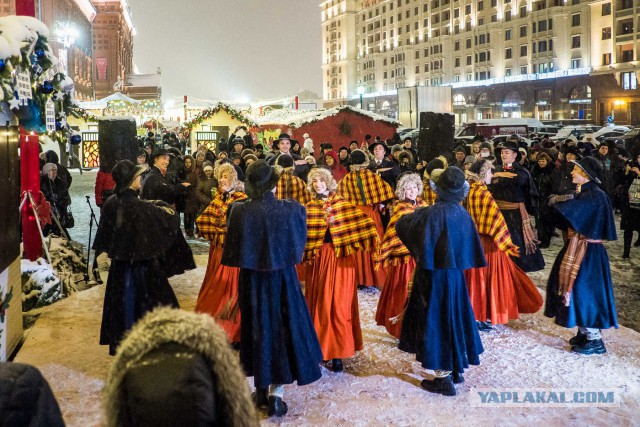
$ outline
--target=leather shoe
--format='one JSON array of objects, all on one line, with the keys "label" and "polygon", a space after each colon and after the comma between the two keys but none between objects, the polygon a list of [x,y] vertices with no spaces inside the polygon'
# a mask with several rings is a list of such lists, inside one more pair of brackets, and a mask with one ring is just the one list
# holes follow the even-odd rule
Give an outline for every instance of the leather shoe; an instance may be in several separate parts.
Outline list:
[{"label": "leather shoe", "polygon": [[279,417],[286,415],[288,411],[288,407],[286,403],[280,397],[274,396],[268,396],[268,416],[270,417],[274,416]]},{"label": "leather shoe", "polygon": [[341,372],[344,370],[343,361],[340,359],[332,359],[331,364],[332,365],[331,369],[335,372]]},{"label": "leather shoe", "polygon": [[577,334],[569,340],[569,344],[573,346],[578,345],[584,345],[587,340],[587,335],[582,333],[579,329],[577,333]]},{"label": "leather shoe", "polygon": [[441,394],[445,396],[456,396],[456,391],[455,386],[453,382],[452,375],[442,378],[435,378],[431,381],[425,379],[421,381],[421,387],[430,392],[435,393]]},{"label": "leather shoe", "polygon": [[602,354],[606,353],[606,349],[602,340],[603,339],[597,339],[593,340],[586,340],[585,344],[577,345],[573,345],[571,348],[571,352],[585,355],[598,354]]},{"label": "leather shoe", "polygon": [[259,410],[266,411],[269,406],[269,402],[268,389],[256,389],[256,391],[252,393],[252,399],[255,405]]},{"label": "leather shoe", "polygon": [[465,380],[464,379],[463,374],[455,372],[453,372],[452,375],[452,379],[454,384],[457,384],[464,383]]},{"label": "leather shoe", "polygon": [[488,331],[492,331],[495,329],[487,322],[476,321],[477,325],[479,331],[488,332]]}]

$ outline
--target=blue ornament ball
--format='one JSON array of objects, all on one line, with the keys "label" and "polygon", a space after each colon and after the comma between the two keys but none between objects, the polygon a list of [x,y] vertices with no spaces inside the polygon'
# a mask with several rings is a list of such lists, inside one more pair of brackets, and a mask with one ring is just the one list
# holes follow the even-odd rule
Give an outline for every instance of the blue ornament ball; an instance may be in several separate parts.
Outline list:
[{"label": "blue ornament ball", "polygon": [[52,82],[47,80],[46,79],[40,86],[40,90],[44,95],[50,94],[54,91],[54,87]]},{"label": "blue ornament ball", "polygon": [[1,58],[0,59],[0,71],[2,71],[4,69],[5,65],[5,60]]},{"label": "blue ornament ball", "polygon": [[45,51],[41,48],[39,48],[34,51],[35,55],[38,60],[42,59],[45,55]]},{"label": "blue ornament ball", "polygon": [[82,142],[82,138],[80,134],[75,134],[71,135],[70,141],[72,145],[78,145]]},{"label": "blue ornament ball", "polygon": [[57,131],[59,131],[63,128],[62,123],[61,121],[57,120],[55,122],[55,127]]}]

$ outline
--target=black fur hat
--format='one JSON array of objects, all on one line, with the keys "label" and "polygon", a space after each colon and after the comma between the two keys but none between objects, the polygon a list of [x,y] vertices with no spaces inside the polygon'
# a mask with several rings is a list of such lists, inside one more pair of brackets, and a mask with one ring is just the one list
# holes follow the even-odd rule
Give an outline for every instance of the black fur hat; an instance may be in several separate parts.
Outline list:
[{"label": "black fur hat", "polygon": [[458,193],[464,190],[465,176],[464,172],[460,169],[454,166],[449,166],[451,167],[446,168],[442,174],[440,174],[438,179],[435,183],[438,188],[444,192],[454,194]]},{"label": "black fur hat", "polygon": [[247,167],[245,179],[245,193],[251,198],[260,198],[267,192],[273,189],[277,184],[281,174],[274,168],[270,166],[263,160],[257,160],[248,167]]}]

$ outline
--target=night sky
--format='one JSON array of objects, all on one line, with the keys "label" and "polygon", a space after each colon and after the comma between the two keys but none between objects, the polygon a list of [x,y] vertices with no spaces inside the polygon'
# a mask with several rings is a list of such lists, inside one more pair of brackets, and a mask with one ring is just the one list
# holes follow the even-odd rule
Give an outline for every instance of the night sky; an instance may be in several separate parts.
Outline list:
[{"label": "night sky", "polygon": [[241,99],[276,98],[294,95],[303,90],[310,90],[321,95],[322,84],[321,63],[321,34],[319,1],[313,0],[129,0],[137,35],[134,39],[134,61],[141,73],[152,73],[161,66],[163,98],[186,95],[199,98],[225,100]]}]

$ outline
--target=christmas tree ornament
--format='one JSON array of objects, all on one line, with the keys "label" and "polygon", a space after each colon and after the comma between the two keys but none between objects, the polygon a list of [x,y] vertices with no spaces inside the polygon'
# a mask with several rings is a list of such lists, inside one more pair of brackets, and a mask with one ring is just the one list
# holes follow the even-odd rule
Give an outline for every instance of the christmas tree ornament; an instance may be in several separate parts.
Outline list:
[{"label": "christmas tree ornament", "polygon": [[71,135],[70,140],[70,141],[72,145],[78,145],[82,142],[82,138],[80,134],[79,133],[75,133]]},{"label": "christmas tree ornament", "polygon": [[0,72],[2,72],[4,70],[5,66],[5,60],[1,58],[0,59]]},{"label": "christmas tree ornament", "polygon": [[38,49],[35,49],[34,53],[37,60],[41,60],[45,56],[45,52],[44,49],[40,48],[36,48]]},{"label": "christmas tree ornament", "polygon": [[54,90],[53,82],[46,80],[41,83],[40,88],[40,92],[46,95],[51,94]]}]

